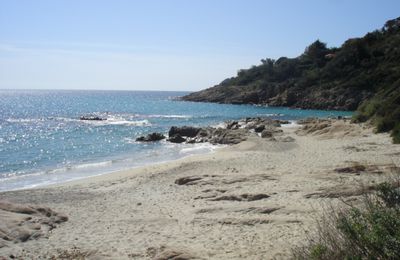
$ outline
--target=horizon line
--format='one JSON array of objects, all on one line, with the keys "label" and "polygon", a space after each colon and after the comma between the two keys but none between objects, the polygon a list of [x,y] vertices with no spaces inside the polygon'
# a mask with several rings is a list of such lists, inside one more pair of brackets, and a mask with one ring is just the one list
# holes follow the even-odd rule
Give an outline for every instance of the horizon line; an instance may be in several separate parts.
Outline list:
[{"label": "horizon line", "polygon": [[[131,89],[133,90],[125,89],[58,89],[38,88],[30,89],[28,88],[14,89],[0,88],[0,91],[121,91],[119,92],[128,91],[147,92],[194,92],[196,91],[184,90],[137,90]],[[195,90],[198,91],[200,90]]]}]

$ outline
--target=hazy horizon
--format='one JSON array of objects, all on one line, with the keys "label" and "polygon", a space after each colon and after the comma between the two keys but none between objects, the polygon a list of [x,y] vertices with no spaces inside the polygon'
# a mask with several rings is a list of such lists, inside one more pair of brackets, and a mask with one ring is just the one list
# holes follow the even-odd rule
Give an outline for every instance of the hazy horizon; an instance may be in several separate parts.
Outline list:
[{"label": "hazy horizon", "polygon": [[238,70],[258,64],[264,58],[294,57],[300,55],[306,46],[318,39],[333,47],[339,47],[347,38],[360,37],[371,31],[381,28],[386,21],[397,17],[400,3],[395,1],[323,1],[314,0],[301,3],[286,0],[278,3],[271,1],[203,1],[199,2],[171,1],[148,1],[144,2],[123,0],[111,2],[103,1],[22,1],[1,1],[0,9],[0,89],[130,90],[193,91],[210,87],[229,77],[235,76]]}]

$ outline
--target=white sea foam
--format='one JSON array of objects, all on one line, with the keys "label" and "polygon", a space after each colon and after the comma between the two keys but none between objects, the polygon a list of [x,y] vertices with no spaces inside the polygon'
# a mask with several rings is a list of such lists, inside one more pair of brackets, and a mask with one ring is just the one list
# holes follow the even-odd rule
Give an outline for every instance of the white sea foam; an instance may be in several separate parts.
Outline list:
[{"label": "white sea foam", "polygon": [[182,148],[179,152],[179,154],[188,155],[214,151],[216,149],[223,146],[213,145],[209,143],[202,143],[200,144],[195,144],[191,145],[191,147]]},{"label": "white sea foam", "polygon": [[109,166],[111,166],[113,162],[111,161],[105,161],[101,162],[91,163],[83,164],[79,164],[72,167],[69,169],[80,169],[95,168]]},{"label": "white sea foam", "polygon": [[53,118],[48,118],[51,119],[59,121],[70,122],[76,122],[81,120],[72,118],[59,117],[55,117]]},{"label": "white sea foam", "polygon": [[126,143],[132,144],[136,143],[136,139],[134,138],[129,138],[127,137],[123,139]]},{"label": "white sea foam", "polygon": [[[88,124],[96,126],[113,125],[139,126],[152,126],[148,119],[138,120],[128,120],[123,117],[111,115],[106,116],[108,117],[104,117],[104,120],[82,120],[75,118],[60,117],[38,118],[32,118],[28,119],[20,118],[9,118],[4,121],[11,123],[28,123],[43,122],[47,120],[52,120],[66,122],[74,122]],[[178,115],[171,115],[170,118],[177,117],[178,119]],[[129,119],[134,118],[131,114]],[[165,115],[166,119],[169,115]],[[162,117],[162,115],[159,116]],[[158,116],[153,116],[156,117]]]},{"label": "white sea foam", "polygon": [[6,121],[10,123],[29,123],[34,122],[45,121],[45,119],[41,118],[26,118],[28,119],[24,118],[9,118],[4,121]]},{"label": "white sea foam", "polygon": [[284,114],[278,113],[268,113],[264,114],[259,114],[256,116],[267,117],[277,117],[284,116]]},{"label": "white sea foam", "polygon": [[227,126],[228,125],[224,122],[219,123],[214,125],[211,125],[211,127],[218,128],[226,128]]},{"label": "white sea foam", "polygon": [[23,173],[19,172],[9,173],[5,175],[1,178],[0,177],[0,182],[4,182],[17,179],[31,177],[35,176],[39,176],[48,173],[45,171],[37,171],[39,172],[29,173]]},{"label": "white sea foam", "polygon": [[194,116],[188,115],[166,115],[155,114],[151,115],[141,115],[141,117],[156,118],[191,118]]},{"label": "white sea foam", "polygon": [[123,119],[123,118],[110,117],[105,120],[98,121],[94,120],[77,120],[83,123],[92,125],[96,126],[113,125],[117,125],[136,126],[151,126],[151,123],[147,120],[146,119],[142,120],[131,121]]}]

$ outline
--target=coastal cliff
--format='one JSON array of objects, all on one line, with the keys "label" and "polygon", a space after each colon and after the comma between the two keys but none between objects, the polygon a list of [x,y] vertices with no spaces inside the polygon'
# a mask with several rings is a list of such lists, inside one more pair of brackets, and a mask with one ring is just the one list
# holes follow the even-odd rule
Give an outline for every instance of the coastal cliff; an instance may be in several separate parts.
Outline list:
[{"label": "coastal cliff", "polygon": [[[226,79],[216,86],[181,97],[186,101],[227,103],[238,104],[259,104],[273,106],[284,106],[307,109],[358,110],[357,121],[365,121],[371,119],[376,123],[378,131],[388,131],[395,128],[395,137],[400,133],[400,47],[400,17],[396,19],[387,21],[382,29],[367,33],[364,37],[349,39],[339,48],[328,48],[325,43],[317,40],[305,49],[304,53],[295,58],[282,57],[276,60],[270,59],[261,59],[262,64],[239,71],[236,77]],[[400,143],[400,137],[394,140]]]}]

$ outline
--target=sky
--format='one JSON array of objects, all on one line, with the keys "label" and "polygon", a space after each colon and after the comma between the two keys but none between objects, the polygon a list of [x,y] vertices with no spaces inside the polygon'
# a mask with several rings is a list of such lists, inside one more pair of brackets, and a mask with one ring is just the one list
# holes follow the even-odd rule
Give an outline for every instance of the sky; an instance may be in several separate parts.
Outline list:
[{"label": "sky", "polygon": [[371,31],[381,28],[386,21],[400,16],[400,0],[279,0],[107,0],[0,0],[0,89],[89,89],[112,90],[163,90],[194,91],[210,87],[229,77],[235,76],[238,70],[259,64],[262,58],[296,57],[301,54],[307,46],[317,39],[327,43],[329,47],[340,46],[347,38],[360,37]]}]

